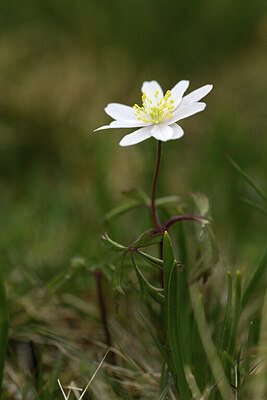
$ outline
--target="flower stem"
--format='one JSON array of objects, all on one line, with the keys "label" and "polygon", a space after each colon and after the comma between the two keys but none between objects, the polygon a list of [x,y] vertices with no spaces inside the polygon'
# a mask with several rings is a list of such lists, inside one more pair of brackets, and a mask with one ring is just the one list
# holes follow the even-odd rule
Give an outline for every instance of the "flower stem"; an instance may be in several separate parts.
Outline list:
[{"label": "flower stem", "polygon": [[202,222],[204,218],[200,216],[190,215],[179,215],[181,216],[176,216],[171,218],[164,224],[163,229],[165,231],[167,231],[171,225],[177,222],[185,220],[192,220],[200,223]]},{"label": "flower stem", "polygon": [[[106,340],[106,344],[107,344],[109,348],[112,347],[112,341],[111,336],[108,325],[107,318],[107,313],[106,304],[103,291],[103,274],[101,270],[96,270],[94,273],[96,279],[97,289],[98,300],[101,316],[104,331]],[[111,362],[115,365],[116,364],[115,359],[114,353],[110,352],[109,354],[111,358]]]},{"label": "flower stem", "polygon": [[[157,158],[155,168],[154,177],[152,186],[151,201],[151,211],[154,224],[156,229],[160,231],[161,231],[162,228],[158,217],[155,202],[155,198],[157,182],[158,178],[161,159],[162,149],[162,141],[158,141],[157,154]],[[163,241],[161,241],[160,243],[159,252],[159,256],[161,260],[163,257]],[[159,281],[162,287],[164,287],[164,284],[163,269],[160,273],[159,277]]]},{"label": "flower stem", "polygon": [[161,229],[161,225],[158,217],[156,208],[155,204],[155,200],[156,188],[159,172],[160,164],[161,160],[162,146],[162,142],[160,141],[158,141],[157,153],[157,157],[154,175],[153,183],[152,187],[151,200],[151,209],[152,217],[154,222],[155,228],[159,230]]}]

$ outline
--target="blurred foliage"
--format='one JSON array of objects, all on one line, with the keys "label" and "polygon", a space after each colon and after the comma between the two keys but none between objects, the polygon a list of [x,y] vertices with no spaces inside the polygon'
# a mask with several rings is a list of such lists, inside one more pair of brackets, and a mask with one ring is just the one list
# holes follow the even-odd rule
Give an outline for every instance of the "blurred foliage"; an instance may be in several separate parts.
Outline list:
[{"label": "blurred foliage", "polygon": [[[177,195],[186,200],[188,192],[204,192],[210,200],[216,235],[223,260],[228,260],[231,265],[242,266],[252,275],[252,268],[261,256],[266,239],[266,226],[261,215],[240,202],[237,197],[241,195],[258,203],[257,195],[240,178],[224,157],[229,154],[266,192],[267,138],[264,129],[266,90],[266,17],[263,0],[227,0],[217,1],[153,0],[128,2],[124,0],[81,1],[59,0],[17,0],[0,3],[0,220],[2,228],[0,235],[1,267],[10,280],[8,291],[16,314],[18,297],[36,286],[33,300],[41,288],[57,274],[68,270],[71,257],[77,256],[109,259],[101,246],[100,235],[103,230],[103,215],[120,202],[122,190],[142,187],[149,193],[155,158],[156,144],[152,139],[134,147],[120,148],[118,143],[124,132],[108,131],[93,134],[92,130],[109,120],[103,109],[107,102],[138,103],[140,99],[140,87],[144,80],[157,79],[166,90],[182,79],[190,79],[192,90],[207,83],[214,83],[214,91],[206,98],[207,106],[205,112],[181,122],[186,134],[181,140],[164,144],[158,195]],[[116,228],[109,228],[113,237],[128,244],[141,232],[152,227],[146,210],[133,210],[131,214],[123,216]],[[92,277],[86,273],[69,288],[77,296],[93,289]]]},{"label": "blurred foliage", "polygon": [[[71,239],[63,244],[62,257],[67,248],[85,243],[85,223],[75,227],[79,213],[89,226],[88,233],[91,239],[102,216],[119,197],[119,192],[132,186],[150,186],[154,157],[152,140],[133,148],[122,149],[117,146],[119,138],[114,131],[92,134],[92,130],[106,120],[103,109],[107,102],[114,101],[131,104],[138,101],[141,83],[145,79],[158,79],[166,89],[180,79],[190,78],[193,88],[209,82],[214,83],[214,91],[207,99],[208,109],[202,114],[181,122],[187,134],[180,142],[166,143],[164,169],[161,173],[161,191],[185,196],[186,192],[199,190],[206,193],[210,198],[220,236],[229,245],[235,238],[236,255],[244,253],[252,257],[261,245],[264,229],[257,214],[249,211],[235,199],[244,185],[225,162],[224,153],[232,155],[245,170],[262,184],[266,181],[266,136],[263,132],[265,76],[263,50],[266,18],[263,12],[263,1],[208,2],[196,1],[192,4],[184,1],[152,1],[128,3],[121,1],[78,1],[27,1],[22,4],[18,2],[3,2],[0,7],[0,131],[0,174],[2,217],[7,230],[0,245],[8,254],[14,246],[17,253],[25,239],[27,252],[31,251],[32,242],[46,241],[51,232],[51,220],[66,233],[60,237],[71,235]],[[43,231],[37,240],[35,229]]]}]

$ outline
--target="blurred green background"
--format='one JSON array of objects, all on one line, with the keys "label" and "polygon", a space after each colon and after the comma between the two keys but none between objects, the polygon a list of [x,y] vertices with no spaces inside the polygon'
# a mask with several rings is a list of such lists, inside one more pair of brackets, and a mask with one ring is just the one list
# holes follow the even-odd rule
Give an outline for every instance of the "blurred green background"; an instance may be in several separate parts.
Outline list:
[{"label": "blurred green background", "polygon": [[[25,275],[33,272],[44,281],[68,266],[71,258],[76,255],[87,256],[92,253],[103,252],[100,242],[103,215],[122,200],[121,192],[131,187],[141,187],[150,192],[151,182],[155,158],[156,142],[152,139],[136,146],[120,149],[118,142],[127,130],[114,130],[92,133],[93,129],[110,121],[103,108],[111,101],[129,104],[140,103],[140,88],[144,80],[157,79],[166,91],[182,79],[190,79],[190,91],[208,83],[214,83],[214,90],[206,97],[207,107],[204,112],[181,122],[186,134],[181,140],[166,143],[158,193],[162,195],[177,194],[186,199],[189,192],[201,191],[210,198],[219,246],[230,264],[253,264],[259,259],[266,241],[266,226],[261,215],[239,202],[236,196],[246,196],[253,200],[256,196],[241,179],[226,160],[225,153],[231,155],[262,187],[266,188],[267,156],[267,138],[264,132],[264,119],[267,81],[266,70],[266,17],[263,0],[188,1],[166,0],[127,1],[121,0],[84,1],[54,0],[1,1],[0,10],[0,210],[1,231],[0,236],[1,264],[7,273],[13,273],[14,269]],[[120,226],[116,234],[117,238],[135,238],[149,223],[135,214],[136,227],[127,219]],[[23,288],[23,279],[18,279]]]}]

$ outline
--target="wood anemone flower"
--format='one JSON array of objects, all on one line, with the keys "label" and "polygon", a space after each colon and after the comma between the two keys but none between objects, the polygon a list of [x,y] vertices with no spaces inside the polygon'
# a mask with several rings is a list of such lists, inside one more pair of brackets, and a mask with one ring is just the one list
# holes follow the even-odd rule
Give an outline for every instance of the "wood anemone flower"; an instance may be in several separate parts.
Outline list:
[{"label": "wood anemone flower", "polygon": [[183,97],[183,96],[189,85],[189,81],[185,80],[180,81],[170,90],[164,95],[161,87],[158,82],[154,81],[145,81],[142,86],[142,107],[136,104],[132,107],[126,105],[115,103],[109,103],[104,111],[115,120],[108,125],[102,126],[94,131],[105,129],[116,128],[140,128],[122,138],[120,142],[120,146],[128,146],[136,144],[152,137],[160,141],[167,141],[181,138],[184,134],[183,130],[176,122],[204,110],[207,104],[199,101],[209,93],[214,85],[208,84],[194,91]]}]

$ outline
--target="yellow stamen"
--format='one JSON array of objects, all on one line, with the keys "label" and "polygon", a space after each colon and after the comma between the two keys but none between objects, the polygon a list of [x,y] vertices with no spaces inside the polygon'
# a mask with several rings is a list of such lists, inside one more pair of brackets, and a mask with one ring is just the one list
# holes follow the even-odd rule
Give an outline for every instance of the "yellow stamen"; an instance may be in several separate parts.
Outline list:
[{"label": "yellow stamen", "polygon": [[155,93],[156,102],[150,99],[144,91],[142,97],[142,106],[135,104],[133,107],[136,111],[134,115],[138,117],[137,119],[142,121],[146,123],[152,122],[154,124],[158,124],[163,121],[167,118],[172,118],[172,113],[174,109],[174,101],[175,100],[171,99],[172,94],[169,89],[165,94],[163,98],[158,101],[159,92],[157,89]]}]

